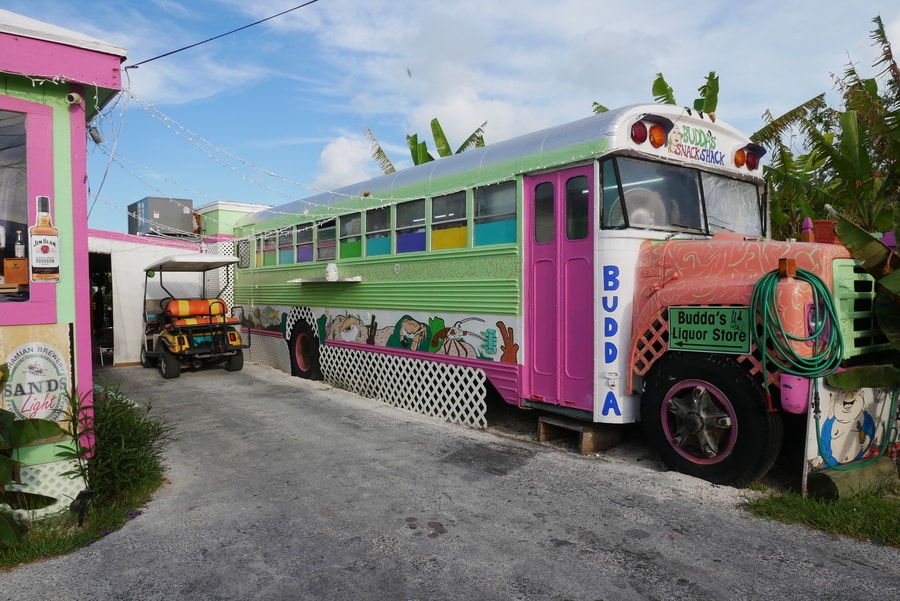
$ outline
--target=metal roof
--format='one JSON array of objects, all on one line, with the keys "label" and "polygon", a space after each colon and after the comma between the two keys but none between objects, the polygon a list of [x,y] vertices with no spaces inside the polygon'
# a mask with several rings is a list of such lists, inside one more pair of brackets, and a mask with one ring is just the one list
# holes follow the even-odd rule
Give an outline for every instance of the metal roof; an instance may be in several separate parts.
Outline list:
[{"label": "metal roof", "polygon": [[238,263],[239,258],[235,256],[203,253],[190,254],[166,256],[145,267],[144,272],[203,272]]},{"label": "metal roof", "polygon": [[27,38],[53,42],[112,55],[119,56],[124,60],[128,53],[125,49],[74,31],[23,16],[0,8],[0,32]]}]

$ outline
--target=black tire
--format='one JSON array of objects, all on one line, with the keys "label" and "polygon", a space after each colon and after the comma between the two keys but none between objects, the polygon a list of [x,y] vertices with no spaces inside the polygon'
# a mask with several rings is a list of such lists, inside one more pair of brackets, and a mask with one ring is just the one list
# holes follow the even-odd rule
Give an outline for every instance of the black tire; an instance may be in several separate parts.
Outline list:
[{"label": "black tire", "polygon": [[174,379],[179,377],[181,373],[181,364],[178,358],[164,346],[161,346],[160,353],[159,369],[161,374],[164,379]]},{"label": "black tire", "polygon": [[319,357],[319,342],[310,325],[301,319],[295,325],[292,330],[291,336],[288,342],[291,365],[292,375],[311,380],[322,380]]},{"label": "black tire", "polygon": [[158,366],[158,359],[147,356],[147,352],[146,348],[142,344],[140,351],[140,362],[142,367],[147,368],[152,368]]},{"label": "black tire", "polygon": [[226,358],[225,365],[225,370],[234,372],[241,371],[244,364],[244,358],[242,350],[238,350],[235,354],[230,356]]},{"label": "black tire", "polygon": [[647,443],[670,469],[720,484],[743,487],[766,474],[777,458],[783,438],[783,426],[781,415],[769,410],[760,384],[733,360],[720,355],[672,352],[657,361],[647,378],[641,406],[642,429]]}]

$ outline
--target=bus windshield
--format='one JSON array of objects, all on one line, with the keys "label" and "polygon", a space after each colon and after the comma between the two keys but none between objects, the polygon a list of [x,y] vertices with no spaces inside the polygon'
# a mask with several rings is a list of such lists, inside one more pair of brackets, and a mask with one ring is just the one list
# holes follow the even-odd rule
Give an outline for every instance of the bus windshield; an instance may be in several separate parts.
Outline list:
[{"label": "bus windshield", "polygon": [[603,228],[638,228],[676,232],[708,234],[724,231],[760,236],[764,233],[759,191],[756,184],[689,168],[622,157],[604,161],[602,168],[603,184]]}]

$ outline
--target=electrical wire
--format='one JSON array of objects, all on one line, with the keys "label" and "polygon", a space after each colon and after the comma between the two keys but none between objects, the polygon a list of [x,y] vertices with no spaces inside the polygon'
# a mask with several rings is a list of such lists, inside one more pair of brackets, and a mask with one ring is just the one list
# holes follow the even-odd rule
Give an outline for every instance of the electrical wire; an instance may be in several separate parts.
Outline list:
[{"label": "electrical wire", "polygon": [[213,37],[157,56],[137,63],[125,66],[124,69],[130,69],[137,68],[141,65],[196,47],[221,38],[265,22],[283,15],[308,6],[319,1],[317,0],[310,0],[302,4],[265,18],[255,22]]}]

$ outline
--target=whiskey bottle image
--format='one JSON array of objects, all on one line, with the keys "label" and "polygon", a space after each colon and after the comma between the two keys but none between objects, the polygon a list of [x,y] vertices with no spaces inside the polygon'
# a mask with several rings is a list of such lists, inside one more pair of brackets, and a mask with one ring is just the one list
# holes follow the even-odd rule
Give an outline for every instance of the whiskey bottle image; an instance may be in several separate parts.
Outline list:
[{"label": "whiskey bottle image", "polygon": [[31,280],[35,282],[43,282],[58,281],[60,273],[59,248],[59,242],[58,229],[53,226],[50,213],[50,198],[46,196],[37,196],[37,217],[36,224],[29,229]]}]

